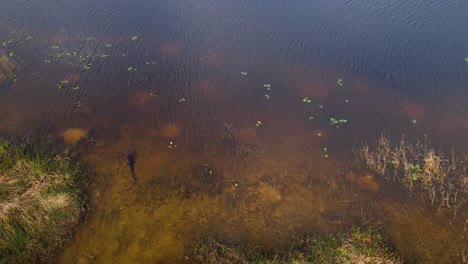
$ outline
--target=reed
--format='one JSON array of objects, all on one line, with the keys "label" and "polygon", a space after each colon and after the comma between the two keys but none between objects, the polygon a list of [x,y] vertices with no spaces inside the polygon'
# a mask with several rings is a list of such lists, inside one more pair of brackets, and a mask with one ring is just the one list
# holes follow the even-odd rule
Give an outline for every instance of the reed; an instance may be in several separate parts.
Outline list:
[{"label": "reed", "polygon": [[373,149],[366,144],[360,149],[360,157],[366,167],[375,175],[398,183],[411,192],[419,192],[423,194],[423,198],[428,199],[432,205],[436,205],[440,209],[453,209],[454,216],[459,209],[467,205],[468,188],[467,165],[468,161],[467,157],[461,158],[456,156],[453,150],[448,154],[436,150],[427,143],[427,137],[423,142],[407,143],[403,137],[398,144],[392,144],[388,138],[382,135]]}]

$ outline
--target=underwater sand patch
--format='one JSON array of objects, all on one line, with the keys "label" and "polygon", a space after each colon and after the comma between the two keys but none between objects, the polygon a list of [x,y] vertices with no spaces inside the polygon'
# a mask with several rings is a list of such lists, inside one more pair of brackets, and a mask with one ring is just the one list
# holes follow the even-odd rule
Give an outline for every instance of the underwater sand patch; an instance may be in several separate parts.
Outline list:
[{"label": "underwater sand patch", "polygon": [[223,62],[223,56],[218,53],[212,50],[209,50],[208,52],[200,57],[200,62],[203,64],[210,66],[220,66]]},{"label": "underwater sand patch", "polygon": [[177,44],[164,44],[159,47],[159,49],[160,53],[165,56],[169,56],[177,54],[179,52],[179,48]]},{"label": "underwater sand patch", "polygon": [[181,130],[177,125],[173,123],[169,123],[162,126],[160,133],[162,137],[169,139],[178,137],[180,134]]},{"label": "underwater sand patch", "polygon": [[272,187],[270,187],[264,184],[261,184],[256,190],[256,191],[258,194],[260,199],[265,202],[270,203],[274,203],[279,202],[282,198],[282,197],[279,191],[276,189]]},{"label": "underwater sand patch", "polygon": [[69,73],[71,74],[66,74],[64,78],[64,80],[68,81],[69,83],[75,85],[73,84],[77,84],[80,80],[80,74],[74,73]]},{"label": "underwater sand patch", "polygon": [[252,144],[256,142],[258,138],[257,131],[255,128],[247,127],[249,128],[243,128],[239,130],[239,137],[241,141],[242,144]]},{"label": "underwater sand patch", "polygon": [[60,134],[60,135],[63,139],[65,143],[70,144],[75,144],[88,134],[89,130],[88,129],[78,128],[69,128]]},{"label": "underwater sand patch", "polygon": [[418,104],[413,102],[405,102],[402,107],[402,111],[405,116],[407,117],[414,118],[418,118],[418,119],[422,118],[426,115],[426,111],[424,107],[424,106]]},{"label": "underwater sand patch", "polygon": [[298,87],[301,92],[302,96],[308,96],[312,98],[318,99],[322,99],[327,97],[329,93],[329,90],[327,86],[323,83],[319,81],[315,81],[311,82],[303,82],[298,84]]},{"label": "underwater sand patch", "polygon": [[354,182],[357,186],[363,189],[369,190],[374,192],[379,190],[380,189],[380,185],[372,175],[368,174],[369,175],[359,176],[355,177]]},{"label": "underwater sand patch", "polygon": [[140,89],[139,89],[130,93],[128,100],[130,105],[141,107],[145,105],[152,97],[152,94],[148,91]]}]

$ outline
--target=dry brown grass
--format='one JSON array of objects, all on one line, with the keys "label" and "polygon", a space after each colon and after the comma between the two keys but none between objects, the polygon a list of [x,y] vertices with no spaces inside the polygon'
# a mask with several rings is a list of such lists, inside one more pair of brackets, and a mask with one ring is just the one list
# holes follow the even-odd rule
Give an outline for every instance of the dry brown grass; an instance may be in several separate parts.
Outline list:
[{"label": "dry brown grass", "polygon": [[1,51],[0,52],[0,83],[6,79],[7,78],[13,75],[13,73],[16,67],[14,63],[10,58],[10,57]]},{"label": "dry brown grass", "polygon": [[80,197],[81,187],[77,180],[80,175],[78,168],[62,157],[57,156],[32,158],[26,155],[22,149],[0,140],[0,263],[30,263],[45,262],[55,255],[57,249],[65,243],[73,228],[78,222],[83,209],[82,201]]},{"label": "dry brown grass", "polygon": [[402,139],[399,144],[392,145],[387,137],[382,135],[375,146],[372,150],[368,145],[364,145],[360,151],[360,156],[366,166],[373,174],[399,183],[410,191],[415,191],[423,193],[423,197],[428,198],[433,205],[437,205],[439,209],[445,208],[454,209],[455,216],[459,209],[467,207],[468,188],[467,165],[468,160],[467,157],[461,158],[457,157],[453,151],[448,155],[437,151],[428,144],[426,139],[422,142],[417,142],[414,144],[409,143]]}]

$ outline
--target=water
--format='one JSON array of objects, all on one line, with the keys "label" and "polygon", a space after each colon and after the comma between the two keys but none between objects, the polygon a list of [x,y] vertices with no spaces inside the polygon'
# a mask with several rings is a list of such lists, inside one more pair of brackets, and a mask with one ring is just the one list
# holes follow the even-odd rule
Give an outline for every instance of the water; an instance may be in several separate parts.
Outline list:
[{"label": "water", "polygon": [[[403,133],[409,140],[422,139],[426,134],[436,147],[445,150],[453,148],[461,155],[468,154],[468,62],[468,37],[466,33],[468,2],[464,1],[209,1],[47,1],[41,3],[5,0],[0,11],[1,50],[16,66],[16,70],[0,83],[0,133],[5,134],[22,134],[26,132],[74,141],[63,133],[71,128],[79,128],[88,136],[81,141],[83,162],[92,168],[90,191],[92,210],[60,257],[60,263],[155,262],[191,262],[192,236],[201,230],[214,229],[222,240],[233,243],[257,243],[266,249],[274,249],[293,235],[310,228],[325,232],[334,232],[355,225],[372,224],[381,226],[391,244],[406,260],[426,263],[461,262],[456,251],[467,247],[462,225],[447,224],[448,218],[411,200],[383,182],[370,181],[349,169],[354,160],[351,149],[365,142],[373,143],[383,133],[397,141]],[[126,161],[128,146],[137,150],[136,170],[137,184],[133,183]],[[202,180],[208,167],[214,171],[214,180]],[[330,118],[346,121],[337,127],[330,124]]]}]

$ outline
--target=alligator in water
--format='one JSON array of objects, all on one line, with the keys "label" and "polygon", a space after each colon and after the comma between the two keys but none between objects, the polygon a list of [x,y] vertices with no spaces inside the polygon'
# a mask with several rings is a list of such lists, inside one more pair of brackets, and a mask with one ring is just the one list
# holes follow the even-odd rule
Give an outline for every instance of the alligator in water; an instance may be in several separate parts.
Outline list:
[{"label": "alligator in water", "polygon": [[137,180],[135,173],[135,172],[136,154],[133,152],[131,148],[129,148],[127,153],[127,157],[128,165],[130,168],[131,174],[133,179],[136,184]]}]

